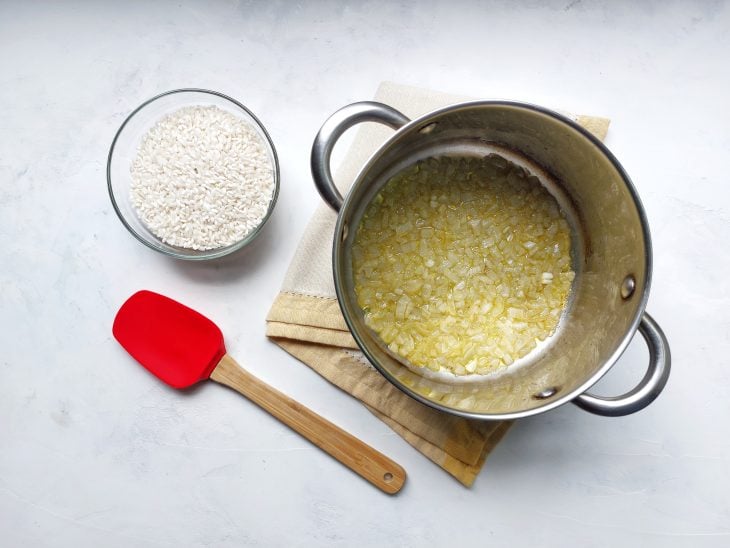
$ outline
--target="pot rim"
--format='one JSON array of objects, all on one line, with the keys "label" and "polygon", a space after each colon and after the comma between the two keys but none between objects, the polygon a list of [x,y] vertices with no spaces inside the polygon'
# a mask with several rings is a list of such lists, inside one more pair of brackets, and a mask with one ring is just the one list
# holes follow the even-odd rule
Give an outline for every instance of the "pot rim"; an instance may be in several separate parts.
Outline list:
[{"label": "pot rim", "polygon": [[388,381],[410,397],[434,409],[465,418],[480,420],[512,420],[541,414],[570,402],[593,386],[610,370],[627,348],[638,328],[647,304],[651,283],[653,264],[652,244],[645,210],[634,185],[628,174],[618,160],[602,141],[575,121],[553,110],[526,102],[503,100],[474,100],[454,104],[434,110],[410,121],[400,128],[375,151],[359,171],[352,184],[350,190],[360,183],[364,175],[387,149],[403,134],[418,126],[428,125],[446,113],[474,107],[507,107],[521,109],[548,116],[576,131],[594,145],[611,163],[621,177],[635,205],[639,218],[645,243],[645,281],[635,315],[626,333],[612,354],[588,380],[570,392],[543,405],[526,410],[507,413],[481,413],[449,407],[431,400],[412,390],[393,375],[376,359],[358,333],[355,325],[342,303],[345,292],[337,264],[343,248],[344,213],[352,207],[352,192],[348,189],[338,215],[335,227],[332,260],[335,290],[344,319],[355,341],[368,360]]}]

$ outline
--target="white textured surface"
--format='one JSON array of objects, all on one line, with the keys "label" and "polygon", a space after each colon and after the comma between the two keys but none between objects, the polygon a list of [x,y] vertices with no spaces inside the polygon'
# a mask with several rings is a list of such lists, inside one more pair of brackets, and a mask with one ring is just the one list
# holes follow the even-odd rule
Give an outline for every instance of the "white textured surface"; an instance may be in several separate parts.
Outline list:
[{"label": "white textured surface", "polygon": [[[406,546],[727,546],[730,541],[730,314],[729,188],[727,178],[730,77],[730,8],[726,3],[575,2],[476,3],[282,3],[0,2],[0,299],[0,543],[4,546],[309,546],[313,545]],[[633,177],[648,212],[654,239],[655,273],[649,309],[665,329],[672,345],[675,369],[665,394],[645,412],[619,420],[593,417],[571,406],[519,423],[496,450],[472,490],[466,490],[416,452],[351,398],[337,391],[264,339],[264,319],[301,233],[319,200],[308,174],[309,145],[321,122],[340,105],[371,97],[380,80],[392,80],[467,95],[527,100],[561,109],[609,116],[613,120],[607,143]],[[213,88],[238,98],[262,118],[278,149],[282,167],[282,193],[270,225],[252,247],[218,264],[177,263],[141,246],[119,224],[107,198],[104,172],[107,149],[122,118],[141,101],[161,91],[186,85]],[[166,388],[130,360],[110,336],[111,320],[122,299],[142,287],[167,293],[210,315],[226,332],[230,351],[255,373],[404,464],[410,479],[400,496],[388,498],[232,392],[210,383],[183,395]],[[627,388],[639,377],[647,356],[638,339],[601,387],[606,393]]]}]

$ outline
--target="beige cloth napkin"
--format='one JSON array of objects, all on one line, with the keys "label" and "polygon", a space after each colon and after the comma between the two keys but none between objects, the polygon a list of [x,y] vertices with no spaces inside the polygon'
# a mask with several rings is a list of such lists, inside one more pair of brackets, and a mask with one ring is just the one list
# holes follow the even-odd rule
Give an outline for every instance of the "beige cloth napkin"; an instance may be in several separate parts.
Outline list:
[{"label": "beige cloth napkin", "polygon": [[[359,350],[346,325],[336,300],[331,262],[331,253],[336,215],[324,202],[315,213],[306,229],[286,276],[280,293],[276,298],[267,317],[267,335],[278,345],[316,371],[330,382],[362,401],[371,411],[414,447],[465,485],[470,486],[482,468],[487,457],[511,426],[510,422],[482,422],[455,417],[432,409],[407,396],[392,385],[370,364]],[[385,103],[414,118],[441,107],[469,99],[386,82],[380,85],[374,99]],[[365,123],[359,129],[352,144],[335,176],[335,180],[343,195],[371,154],[391,135],[393,130],[379,124]],[[570,116],[601,139],[605,137],[609,123],[608,119],[582,116]]]}]

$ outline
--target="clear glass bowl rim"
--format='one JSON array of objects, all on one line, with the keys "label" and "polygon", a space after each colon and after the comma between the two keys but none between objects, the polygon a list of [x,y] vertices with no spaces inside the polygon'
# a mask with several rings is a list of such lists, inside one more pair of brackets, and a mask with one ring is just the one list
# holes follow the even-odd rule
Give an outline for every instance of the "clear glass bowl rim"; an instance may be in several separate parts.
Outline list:
[{"label": "clear glass bowl rim", "polygon": [[[280,171],[278,157],[274,144],[267,130],[255,114],[240,102],[227,95],[216,91],[200,88],[180,88],[161,93],[143,102],[128,115],[118,129],[111,144],[108,155],[106,172],[108,192],[114,209],[119,219],[129,232],[139,241],[148,247],[169,256],[180,259],[196,261],[213,259],[222,257],[237,251],[252,241],[259,233],[270,217],[272,213],[278,197],[280,184]],[[116,144],[128,123],[141,111],[150,104],[164,97],[185,93],[197,93],[213,95],[228,101],[246,113],[255,123],[265,138],[272,153],[274,182],[274,191],[266,214],[258,226],[240,241],[225,247],[213,249],[193,255],[188,255],[177,252],[169,246],[161,242],[157,245],[140,234],[128,223],[118,204],[113,190],[111,170]]]}]

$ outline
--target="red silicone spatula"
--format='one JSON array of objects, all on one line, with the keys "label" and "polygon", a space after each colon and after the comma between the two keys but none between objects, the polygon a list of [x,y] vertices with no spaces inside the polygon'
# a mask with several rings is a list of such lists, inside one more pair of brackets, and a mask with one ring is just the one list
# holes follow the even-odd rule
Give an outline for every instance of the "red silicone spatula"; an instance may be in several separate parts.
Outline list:
[{"label": "red silicone spatula", "polygon": [[118,311],[113,326],[113,334],[129,354],[160,379],[174,388],[186,388],[208,378],[234,389],[382,490],[390,494],[398,492],[404,483],[406,475],[402,467],[387,457],[295,401],[264,383],[243,369],[227,354],[221,331],[213,322],[199,313],[165,296],[149,291],[141,291],[131,296]]}]

